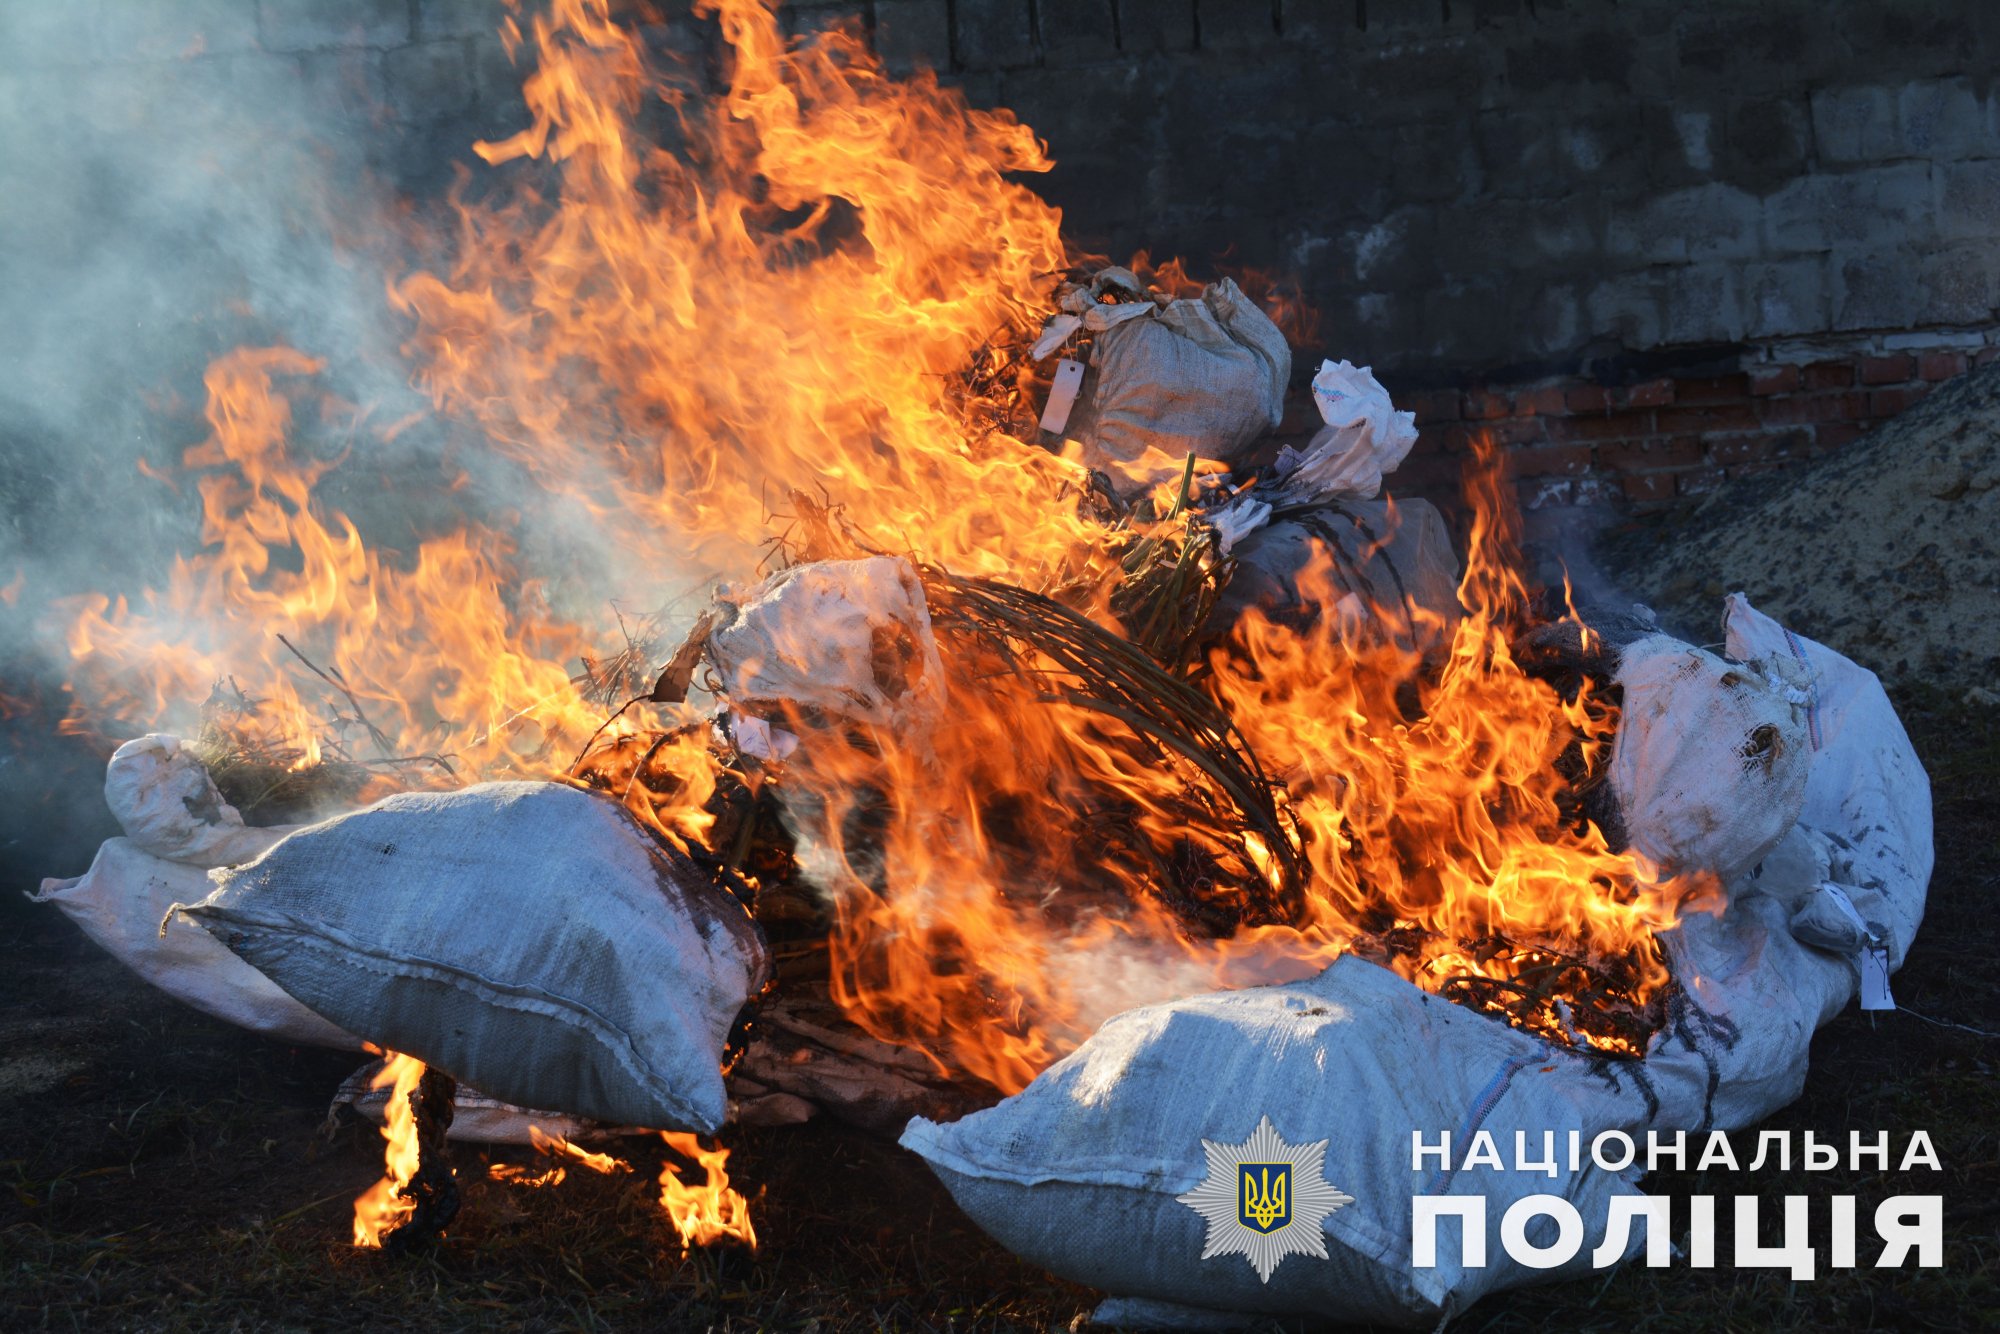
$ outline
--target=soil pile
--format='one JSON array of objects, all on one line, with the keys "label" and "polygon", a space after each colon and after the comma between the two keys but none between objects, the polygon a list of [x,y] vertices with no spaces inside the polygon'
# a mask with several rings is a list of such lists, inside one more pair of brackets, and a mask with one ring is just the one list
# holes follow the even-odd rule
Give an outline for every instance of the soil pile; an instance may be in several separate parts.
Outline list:
[{"label": "soil pile", "polygon": [[1740,588],[1766,614],[1847,654],[1893,683],[1927,682],[1957,692],[1994,686],[2000,675],[2000,363],[1960,376],[1920,404],[1832,456],[1799,469],[1735,482],[1694,509],[1607,533],[1597,554],[1608,575],[1697,643],[1718,638],[1722,596]]}]

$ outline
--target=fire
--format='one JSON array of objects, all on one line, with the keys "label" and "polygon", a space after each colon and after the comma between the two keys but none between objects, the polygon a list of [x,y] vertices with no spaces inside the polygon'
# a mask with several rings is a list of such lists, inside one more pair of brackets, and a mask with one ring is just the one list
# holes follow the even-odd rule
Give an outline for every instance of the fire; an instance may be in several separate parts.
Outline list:
[{"label": "fire", "polygon": [[[1065,632],[1155,633],[1161,611],[1134,612],[1135,587],[1158,572],[1219,579],[1226,563],[1170,486],[1128,517],[1104,513],[1071,452],[1042,449],[1021,417],[1034,374],[1016,353],[1067,263],[1058,214],[1012,177],[1050,166],[1044,147],[1010,113],[978,111],[929,76],[890,80],[851,31],[788,40],[764,0],[704,0],[727,44],[728,91],[706,106],[685,71],[654,68],[605,0],[556,0],[505,38],[526,73],[527,128],[476,146],[499,188],[456,200],[451,261],[389,283],[416,380],[438,411],[535,481],[540,517],[580,524],[626,571],[749,582],[779,536],[793,552],[904,554],[922,563],[949,670],[935,724],[908,733],[772,718],[807,738],[795,763],[770,766],[836,920],[829,946],[833,995],[859,1025],[1008,1091],[1019,1088],[1119,1009],[1192,991],[1301,977],[1348,950],[1365,950],[1415,982],[1574,1039],[1573,1002],[1593,986],[1643,1008],[1668,981],[1653,942],[1689,887],[1653,885],[1564,804],[1559,757],[1590,765],[1612,734],[1614,703],[1587,690],[1569,699],[1522,670],[1510,649],[1524,606],[1498,482],[1478,479],[1461,618],[1436,659],[1346,634],[1333,616],[1305,632],[1253,616],[1223,644],[1166,668],[1116,667],[1159,716],[1109,710],[1079,687],[1080,660],[995,637],[976,578],[1046,595]],[[203,545],[138,606],[101,599],[75,608],[69,631],[79,727],[113,718],[179,725],[197,702],[217,747],[285,771],[341,769],[359,800],[388,788],[518,774],[590,782],[686,847],[708,838],[730,759],[697,709],[621,701],[644,695],[665,645],[553,591],[563,571],[531,565],[514,533],[537,514],[458,522],[393,550],[370,542],[321,486],[342,464],[296,447],[300,416],[351,439],[394,433],[314,389],[323,363],[289,348],[241,348],[207,374],[208,437],[182,458],[204,507]],[[709,1172],[704,1189],[662,1176],[663,1199],[684,1239],[754,1235],[716,1150],[668,1137]],[[1582,1040],[1627,1053],[1642,1039],[1602,1030]],[[649,141],[644,121],[665,112],[676,148]],[[1196,727],[1199,747],[1161,741],[1175,727]]]},{"label": "fire", "polygon": [[538,1126],[530,1125],[529,1130],[531,1143],[539,1151],[552,1157],[569,1159],[599,1174],[608,1174],[631,1171],[630,1165],[609,1155],[586,1150],[562,1137],[549,1135]]},{"label": "fire", "polygon": [[391,1087],[382,1132],[386,1142],[384,1177],[355,1200],[353,1242],[358,1247],[379,1248],[384,1237],[411,1216],[415,1205],[401,1193],[419,1168],[418,1135],[412,1097],[426,1067],[418,1060],[405,1054],[386,1053],[382,1067],[370,1081],[370,1090]]},{"label": "fire", "polygon": [[755,1251],[757,1240],[746,1199],[730,1186],[725,1166],[729,1153],[725,1148],[703,1149],[695,1135],[675,1132],[662,1132],[662,1139],[670,1150],[696,1162],[706,1177],[699,1187],[682,1182],[670,1159],[662,1165],[660,1202],[681,1240],[683,1250],[724,1239],[733,1240]]}]

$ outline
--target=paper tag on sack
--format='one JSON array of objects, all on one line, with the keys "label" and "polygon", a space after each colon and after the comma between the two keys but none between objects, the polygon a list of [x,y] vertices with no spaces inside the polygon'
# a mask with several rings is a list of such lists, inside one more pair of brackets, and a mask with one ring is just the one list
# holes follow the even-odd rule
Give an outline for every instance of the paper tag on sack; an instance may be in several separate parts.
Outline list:
[{"label": "paper tag on sack", "polygon": [[1889,953],[1886,946],[1873,944],[1864,948],[1860,960],[1860,1008],[1864,1011],[1878,1011],[1893,1010],[1897,1007],[1890,989]]},{"label": "paper tag on sack", "polygon": [[1865,940],[1859,959],[1860,983],[1860,1008],[1864,1011],[1882,1011],[1896,1009],[1889,983],[1889,950],[1878,939],[1840,885],[1822,883],[1821,891],[1827,895],[1836,908],[1860,930]]},{"label": "paper tag on sack", "polygon": [[1058,361],[1046,405],[1040,420],[1040,429],[1058,435],[1065,429],[1081,387],[1085,368],[1081,362],[1065,357]]}]

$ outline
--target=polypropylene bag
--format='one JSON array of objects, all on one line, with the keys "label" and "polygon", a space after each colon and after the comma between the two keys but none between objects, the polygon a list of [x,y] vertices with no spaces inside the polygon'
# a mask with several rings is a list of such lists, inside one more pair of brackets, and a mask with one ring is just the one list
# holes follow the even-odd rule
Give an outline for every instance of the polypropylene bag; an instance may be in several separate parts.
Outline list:
[{"label": "polypropylene bag", "polygon": [[713,1133],[727,1116],[720,1056],[741,1011],[769,980],[768,953],[748,912],[685,858],[662,850],[616,803],[563,785],[515,782],[486,784],[444,794],[404,794],[292,834],[250,865],[217,875],[218,890],[184,911],[303,1004],[381,1047],[410,1054],[499,1100],[624,1125]]},{"label": "polypropylene bag", "polygon": [[1109,472],[1126,487],[1142,487],[1157,479],[1143,465],[1149,456],[1176,470],[1186,455],[1235,463],[1246,447],[1279,426],[1291,367],[1290,351],[1280,330],[1229,278],[1206,287],[1199,299],[1176,299],[1110,326],[1096,336],[1077,403],[1063,434],[1081,444],[1086,465]]},{"label": "polypropylene bag", "polygon": [[[106,839],[84,877],[46,880],[32,900],[54,904],[100,946],[159,990],[214,1018],[288,1043],[358,1050],[361,1041],[310,1010],[197,926],[177,920],[162,921],[174,904],[201,898],[211,890],[207,868],[154,857],[128,838]],[[261,837],[264,848],[276,843],[286,830],[250,830]]]},{"label": "polypropylene bag", "polygon": [[[1121,1015],[1014,1097],[949,1125],[913,1119],[902,1141],[929,1162],[964,1211],[1005,1245],[1058,1274],[1111,1293],[1101,1316],[1192,1328],[1250,1313],[1430,1326],[1497,1289],[1576,1273],[1605,1239],[1609,1199],[1632,1191],[1639,1166],[1615,1173],[1563,1160],[1570,1130],[1587,1146],[1602,1132],[1698,1136],[1749,1126],[1799,1096],[1812,1031],[1853,998],[1856,966],[1792,938],[1788,905],[1746,873],[1720,900],[1721,912],[1691,914],[1660,940],[1679,988],[1644,1060],[1612,1060],[1548,1043],[1441,999],[1350,955],[1308,981],[1153,1005]],[[1932,860],[1927,784],[1890,705],[1870,676],[1825,648],[1793,635],[1816,697],[1812,778],[1805,808],[1835,842],[1866,834],[1900,957],[1920,916]],[[1323,1218],[1324,1257],[1300,1252],[1284,1257],[1265,1283],[1241,1254],[1204,1255],[1206,1221],[1182,1200],[1210,1171],[1203,1144],[1240,1145],[1265,1116],[1288,1145],[1325,1141],[1324,1179],[1354,1201]],[[1575,1259],[1558,1269],[1530,1269],[1512,1260],[1497,1233],[1508,1204],[1528,1193],[1558,1194],[1577,1206],[1585,1231]],[[1464,1265],[1456,1221],[1440,1224],[1435,1266],[1415,1265],[1413,1221],[1420,1196],[1484,1197],[1486,1265]],[[1465,1162],[1482,1131],[1511,1169],[1518,1135],[1533,1159],[1558,1145],[1555,1176]],[[1752,657],[1785,632],[1733,598],[1728,621],[1735,646]],[[1449,1160],[1413,1163],[1412,1132],[1434,1147],[1450,1135]]]},{"label": "polypropylene bag", "polygon": [[1422,650],[1446,641],[1461,612],[1457,599],[1458,563],[1447,528],[1438,512],[1425,501],[1352,500],[1282,511],[1233,545],[1234,566],[1208,624],[1211,632],[1224,635],[1253,607],[1279,623],[1305,625],[1331,616],[1352,636],[1381,634],[1406,648]]},{"label": "polypropylene bag", "polygon": [[706,650],[730,699],[738,704],[796,714],[816,712],[903,731],[923,731],[933,719],[943,700],[943,675],[921,582],[909,563],[889,556],[809,563],[782,571],[740,596],[719,597]]},{"label": "polypropylene bag", "polygon": [[269,829],[247,826],[238,811],[223,799],[204,764],[174,736],[150,733],[120,745],[107,764],[105,800],[127,837],[141,850],[156,857],[192,865],[213,867],[239,863],[260,855],[275,839]]},{"label": "polypropylene bag", "polygon": [[1733,663],[1664,635],[1652,635],[1625,647],[1616,679],[1624,695],[1609,773],[1631,848],[1665,876],[1707,871],[1728,884],[1760,862],[1801,816],[1810,764],[1805,712],[1765,658]]}]

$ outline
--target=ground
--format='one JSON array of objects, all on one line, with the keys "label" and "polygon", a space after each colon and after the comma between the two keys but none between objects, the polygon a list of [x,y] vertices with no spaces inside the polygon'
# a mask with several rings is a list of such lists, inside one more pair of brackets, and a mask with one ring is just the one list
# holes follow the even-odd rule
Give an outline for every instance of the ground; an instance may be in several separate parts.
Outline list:
[{"label": "ground", "polygon": [[[517,1329],[1045,1329],[1083,1321],[1098,1295],[1020,1264],[964,1218],[918,1160],[888,1142],[829,1125],[728,1133],[733,1176],[753,1195],[759,1252],[717,1248],[684,1257],[653,1202],[659,1152],[634,1149],[635,1176],[572,1174],[559,1188],[537,1191],[485,1178],[488,1162],[530,1161],[527,1151],[456,1148],[467,1204],[458,1226],[439,1252],[400,1262],[347,1245],[350,1200],[379,1174],[381,1142],[371,1129],[321,1130],[328,1099],[353,1057],[277,1045],[220,1025],[159,996],[82,938],[56,911],[16,904],[0,921],[0,1324],[8,1328],[202,1329],[379,1327]],[[2000,1042],[1919,1018],[1999,1030],[2000,718],[1957,702],[1906,696],[1898,700],[1934,780],[1939,860],[1925,925],[1894,988],[1906,1011],[1870,1019],[1850,1009],[1818,1034],[1804,1097],[1765,1125],[1845,1142],[1848,1130],[1931,1133],[1945,1170],[1905,1177],[1843,1171],[1655,1176],[1647,1188],[1676,1197],[1746,1194],[1810,1196],[1816,1220],[1830,1194],[1858,1195],[1864,1221],[1885,1194],[1941,1192],[1946,1203],[1943,1269],[1853,1270],[1795,1283],[1782,1270],[1730,1268],[1726,1221],[1718,1270],[1629,1268],[1479,1304],[1457,1329],[1967,1329],[2000,1313]],[[1755,1131],[1733,1137],[1747,1164]]]}]

